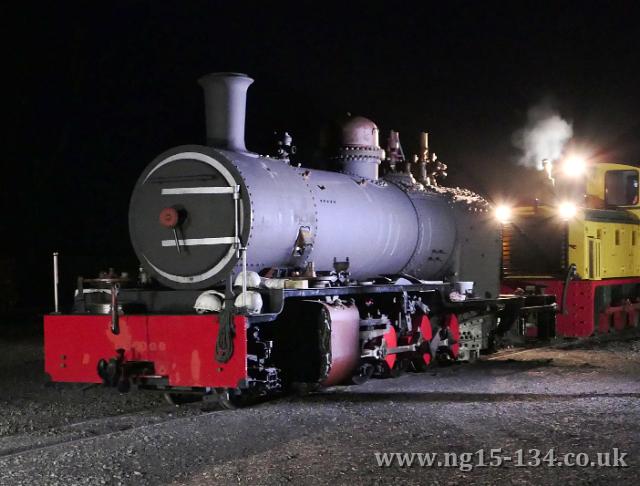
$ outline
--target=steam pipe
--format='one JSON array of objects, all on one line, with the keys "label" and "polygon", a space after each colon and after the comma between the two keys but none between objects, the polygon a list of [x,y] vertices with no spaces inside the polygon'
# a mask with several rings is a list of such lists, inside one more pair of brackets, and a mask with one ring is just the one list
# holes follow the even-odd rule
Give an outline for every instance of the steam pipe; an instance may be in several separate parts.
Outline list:
[{"label": "steam pipe", "polygon": [[200,78],[198,82],[204,91],[207,144],[214,147],[233,151],[246,152],[245,139],[246,93],[253,80],[244,74],[238,73],[211,73]]}]

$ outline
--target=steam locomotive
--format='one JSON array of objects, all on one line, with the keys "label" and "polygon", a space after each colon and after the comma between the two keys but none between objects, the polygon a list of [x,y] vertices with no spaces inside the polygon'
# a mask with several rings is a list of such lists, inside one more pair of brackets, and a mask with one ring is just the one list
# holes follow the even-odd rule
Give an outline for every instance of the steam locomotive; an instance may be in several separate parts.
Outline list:
[{"label": "steam locomotive", "polygon": [[144,169],[134,188],[130,203],[129,224],[131,243],[140,262],[138,276],[108,272],[96,278],[79,278],[71,313],[45,315],[45,369],[53,381],[101,383],[126,391],[131,387],[164,392],[171,401],[192,397],[215,396],[226,406],[233,406],[246,398],[284,392],[298,386],[328,386],[394,375],[406,369],[420,371],[433,362],[472,361],[506,335],[535,325],[537,337],[554,334],[557,297],[541,292],[512,292],[501,296],[502,229],[486,199],[468,190],[438,184],[447,167],[429,150],[427,133],[422,135],[420,153],[412,160],[405,160],[397,132],[391,132],[386,152],[379,147],[378,127],[370,120],[354,115],[341,125],[341,144],[331,162],[340,170],[312,170],[291,162],[292,139],[285,135],[275,156],[262,156],[246,149],[244,139],[246,92],[253,80],[240,73],[214,73],[199,79],[205,98],[207,145],[178,146],[161,154]]}]

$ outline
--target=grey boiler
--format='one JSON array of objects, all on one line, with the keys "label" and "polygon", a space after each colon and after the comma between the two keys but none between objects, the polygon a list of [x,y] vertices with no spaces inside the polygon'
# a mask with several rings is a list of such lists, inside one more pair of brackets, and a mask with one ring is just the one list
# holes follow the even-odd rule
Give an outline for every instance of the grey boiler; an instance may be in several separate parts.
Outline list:
[{"label": "grey boiler", "polygon": [[[460,270],[456,260],[459,225],[454,214],[460,210],[461,199],[449,191],[428,190],[409,173],[393,172],[384,177],[378,177],[378,169],[386,154],[378,145],[378,127],[366,118],[352,117],[342,127],[342,145],[336,157],[342,172],[314,170],[292,165],[287,157],[267,157],[247,151],[244,144],[246,91],[253,80],[239,73],[209,74],[200,80],[205,92],[208,146],[194,145],[176,147],[158,156],[144,171],[137,182],[130,203],[129,222],[132,244],[140,261],[150,275],[166,286],[177,289],[204,289],[219,285],[230,272],[238,273],[241,263],[240,248],[245,249],[248,269],[258,272],[267,268],[305,268],[311,261],[317,271],[331,271],[335,261],[349,261],[350,278],[361,280],[387,274],[407,274],[425,280],[442,279]],[[463,200],[464,211],[478,210],[486,202],[477,200],[472,203]]]}]

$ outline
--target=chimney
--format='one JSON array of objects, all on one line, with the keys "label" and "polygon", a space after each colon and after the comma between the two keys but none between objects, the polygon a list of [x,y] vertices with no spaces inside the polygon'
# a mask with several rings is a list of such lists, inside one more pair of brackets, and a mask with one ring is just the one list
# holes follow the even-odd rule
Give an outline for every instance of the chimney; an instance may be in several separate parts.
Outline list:
[{"label": "chimney", "polygon": [[253,79],[241,73],[212,73],[201,77],[198,81],[204,91],[207,144],[214,147],[233,151],[246,152],[244,134],[245,130],[246,96],[248,87],[253,83]]}]

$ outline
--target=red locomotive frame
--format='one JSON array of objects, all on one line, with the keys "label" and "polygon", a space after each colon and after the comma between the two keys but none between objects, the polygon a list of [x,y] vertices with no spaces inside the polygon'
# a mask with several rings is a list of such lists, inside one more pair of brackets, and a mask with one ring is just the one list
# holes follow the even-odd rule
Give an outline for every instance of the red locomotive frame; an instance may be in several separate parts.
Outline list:
[{"label": "red locomotive frame", "polygon": [[107,315],[47,315],[44,320],[45,346],[45,370],[55,382],[102,383],[96,368],[100,359],[113,358],[118,350],[122,350],[123,363],[153,363],[153,373],[136,376],[136,381],[143,383],[149,380],[167,380],[166,385],[172,387],[239,387],[247,377],[246,317],[234,316],[233,356],[225,363],[215,362],[215,349],[219,326],[218,315],[124,315],[119,318],[120,332],[116,335],[111,332],[111,317]]},{"label": "red locomotive frame", "polygon": [[[596,334],[605,334],[613,331],[618,332],[628,328],[637,327],[640,308],[640,303],[631,302],[627,300],[619,305],[610,305],[603,309],[596,315],[595,303],[596,291],[599,287],[611,287],[632,284],[640,284],[640,278],[621,278],[617,279],[597,280],[570,280],[567,291],[565,308],[560,310],[556,317],[556,335],[566,337],[586,337]],[[502,289],[503,293],[513,293],[518,287],[522,288],[533,285],[545,288],[545,292],[555,296],[559,306],[562,305],[564,281],[557,279],[511,280],[503,281]]]}]

